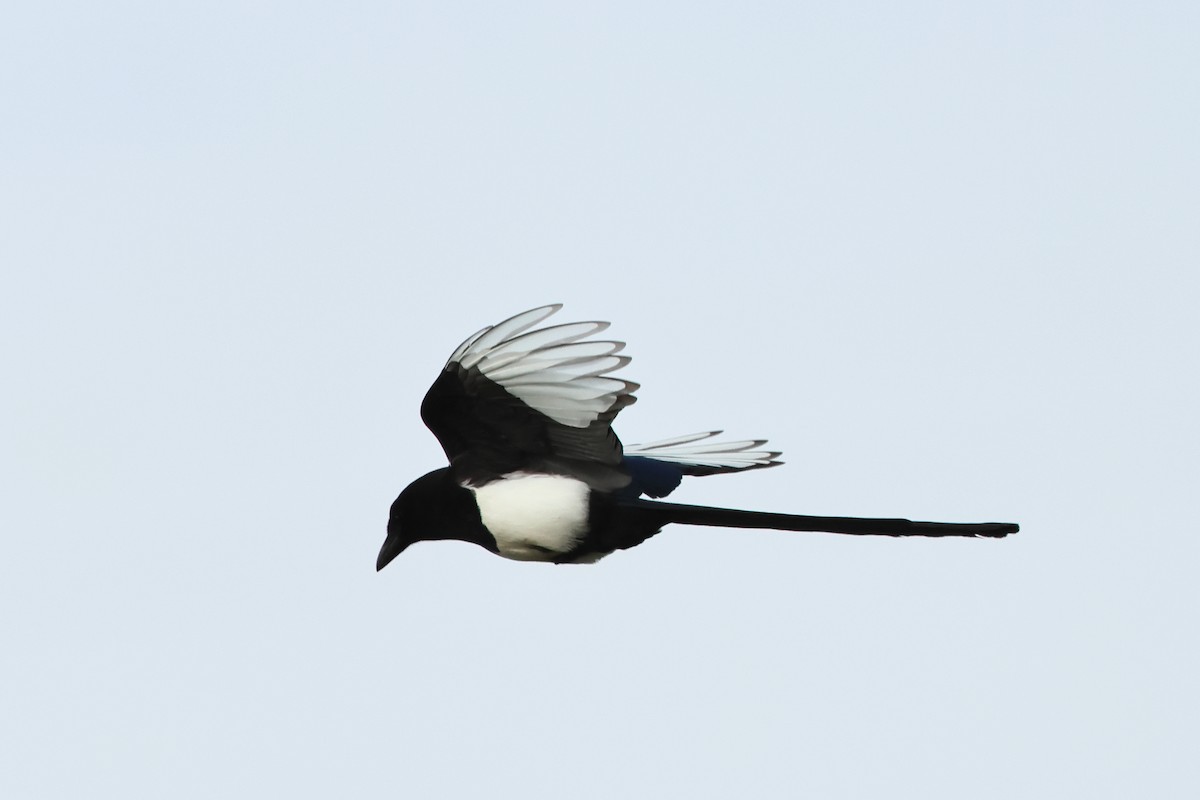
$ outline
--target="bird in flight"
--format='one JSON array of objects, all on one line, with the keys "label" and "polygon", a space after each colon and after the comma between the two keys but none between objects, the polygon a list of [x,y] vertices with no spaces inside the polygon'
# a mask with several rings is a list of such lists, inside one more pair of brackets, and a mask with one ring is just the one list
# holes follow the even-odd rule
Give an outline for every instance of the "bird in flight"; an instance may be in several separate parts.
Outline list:
[{"label": "bird in flight", "polygon": [[780,453],[761,449],[766,440],[719,441],[717,430],[624,447],[611,426],[619,411],[634,402],[638,384],[612,376],[631,360],[620,353],[625,343],[592,338],[609,327],[607,322],[589,321],[537,327],[562,307],[558,303],[528,310],[479,331],[457,346],[421,404],[421,417],[443,446],[449,465],[414,480],[391,505],[386,538],[377,558],[379,571],[413,543],[428,540],[462,540],[513,560],[589,564],[613,552],[634,547],[672,524],[893,536],[955,536],[1000,538],[1019,530],[1013,523],[939,523],[907,520],[808,516],[669,503],[653,500],[670,494],[685,476],[705,476],[778,466]]}]

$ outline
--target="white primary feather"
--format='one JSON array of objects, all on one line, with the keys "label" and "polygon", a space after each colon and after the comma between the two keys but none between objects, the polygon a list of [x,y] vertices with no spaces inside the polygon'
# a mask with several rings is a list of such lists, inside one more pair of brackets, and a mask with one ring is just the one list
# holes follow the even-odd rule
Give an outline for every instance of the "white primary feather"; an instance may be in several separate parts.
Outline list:
[{"label": "white primary feather", "polygon": [[450,361],[459,361],[468,353],[481,353],[489,350],[504,340],[515,337],[555,313],[561,308],[561,303],[537,308],[518,314],[492,326],[487,327],[473,335],[460,346],[451,357]]},{"label": "white primary feather", "polygon": [[626,445],[623,452],[628,456],[640,456],[678,463],[706,467],[730,469],[743,469],[779,463],[776,459],[781,453],[759,449],[767,440],[743,440],[727,442],[706,442],[723,431],[708,431],[642,444]]},{"label": "white primary feather", "polygon": [[585,428],[638,388],[636,383],[606,376],[629,362],[629,357],[613,355],[625,347],[623,342],[592,340],[586,338],[607,329],[608,322],[588,321],[537,328],[533,327],[561,309],[561,305],[555,304],[532,309],[479,331],[456,348],[447,363],[456,363],[465,368],[477,368],[486,377],[549,418],[570,427]]},{"label": "white primary feather", "polygon": [[[602,331],[609,327],[609,322],[588,321],[551,326],[535,330],[505,339],[485,352],[479,352],[479,361],[484,359],[498,363],[506,363],[529,353],[545,347],[570,343]],[[469,357],[463,361],[464,366],[470,366]],[[477,352],[472,347],[472,353]]]}]

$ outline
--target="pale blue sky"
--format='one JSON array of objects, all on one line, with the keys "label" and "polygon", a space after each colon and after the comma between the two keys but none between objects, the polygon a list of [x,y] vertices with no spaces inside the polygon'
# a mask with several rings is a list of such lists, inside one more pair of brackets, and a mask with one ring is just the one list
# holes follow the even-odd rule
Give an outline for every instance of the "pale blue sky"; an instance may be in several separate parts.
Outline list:
[{"label": "pale blue sky", "polygon": [[[21,798],[238,797],[857,798],[1192,797],[1200,786],[1197,613],[1197,309],[1200,255],[1200,13],[1192,3],[515,4],[46,2],[10,8],[0,24],[0,257],[5,277],[0,299],[0,531],[0,796]],[[456,343],[482,325],[545,302],[566,302],[563,319],[611,319],[644,389],[617,429],[632,442],[718,427],[783,448],[787,467],[686,483],[680,500],[803,513],[1021,522],[1022,534],[1004,541],[914,541],[678,528],[590,568],[517,564],[457,542],[417,545],[377,576],[373,566],[391,499],[411,479],[441,464],[441,450],[417,417],[421,396]]]}]

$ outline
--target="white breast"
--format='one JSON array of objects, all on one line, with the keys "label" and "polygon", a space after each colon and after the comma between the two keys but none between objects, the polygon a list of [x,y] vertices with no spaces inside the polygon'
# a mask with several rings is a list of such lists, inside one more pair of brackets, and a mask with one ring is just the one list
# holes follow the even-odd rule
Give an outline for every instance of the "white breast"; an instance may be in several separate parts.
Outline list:
[{"label": "white breast", "polygon": [[517,560],[550,561],[572,550],[586,534],[589,488],[584,482],[564,476],[532,474],[517,472],[480,487],[466,486],[474,493],[483,523],[496,540],[500,555]]}]

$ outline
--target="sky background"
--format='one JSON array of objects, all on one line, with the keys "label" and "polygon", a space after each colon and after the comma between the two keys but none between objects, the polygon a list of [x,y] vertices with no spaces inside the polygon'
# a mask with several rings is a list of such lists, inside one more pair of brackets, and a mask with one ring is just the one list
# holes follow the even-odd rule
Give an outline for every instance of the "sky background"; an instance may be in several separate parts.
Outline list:
[{"label": "sky background", "polygon": [[[1194,797],[1199,789],[1197,302],[1200,298],[1200,13],[1195,3],[579,3],[45,2],[8,7],[0,24],[0,365],[0,795],[13,798],[246,797],[847,798]],[[627,443],[720,427],[783,449],[785,468],[685,483],[679,500],[801,513],[1021,522],[1021,534],[1002,541],[895,540],[678,527],[590,568],[513,563],[463,543],[423,543],[375,574],[389,503],[408,481],[443,463],[417,412],[422,395],[457,342],[483,325],[550,301],[567,304],[556,320],[606,318],[628,346],[641,401],[617,420]]]}]

